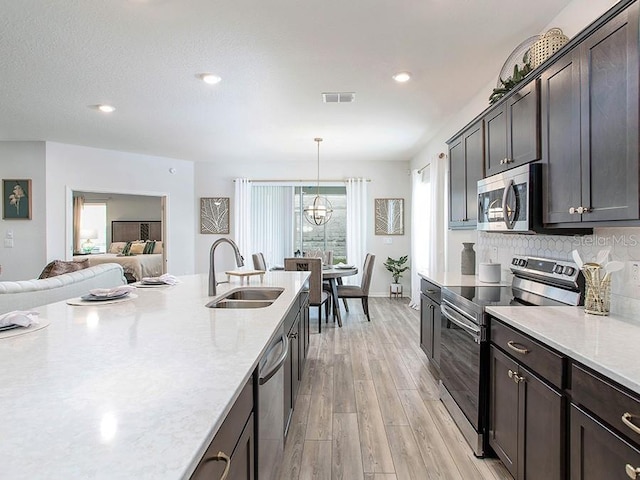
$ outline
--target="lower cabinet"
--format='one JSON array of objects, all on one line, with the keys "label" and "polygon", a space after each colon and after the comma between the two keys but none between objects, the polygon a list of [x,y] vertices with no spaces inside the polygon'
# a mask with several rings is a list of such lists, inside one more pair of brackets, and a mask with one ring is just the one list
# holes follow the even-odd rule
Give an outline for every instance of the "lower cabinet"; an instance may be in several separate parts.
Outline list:
[{"label": "lower cabinet", "polygon": [[289,343],[289,354],[285,362],[284,400],[285,404],[284,427],[285,437],[288,432],[289,426],[303,373],[308,351],[309,341],[309,315],[308,292],[303,292],[299,297],[298,308],[290,311],[285,320],[285,329],[288,333]]},{"label": "lower cabinet", "polygon": [[253,378],[250,378],[217,433],[191,477],[191,480],[220,480],[226,472],[226,480],[253,480],[255,475],[255,430],[253,409],[254,405],[253,398]]},{"label": "lower cabinet", "polygon": [[491,377],[490,390],[489,444],[516,480],[560,480],[564,478],[564,467],[563,406],[564,402],[562,393],[549,385],[528,369],[492,345],[490,349],[490,373]]},{"label": "lower cabinet", "polygon": [[423,279],[421,281],[420,309],[421,313],[420,336],[420,346],[427,356],[431,365],[435,367],[435,373],[439,374],[440,354],[441,328],[441,317],[440,302],[441,290],[439,286]]},{"label": "lower cabinet", "polygon": [[570,418],[570,464],[571,480],[600,480],[609,479],[640,478],[640,450],[625,440],[616,433],[576,406],[572,404]]}]

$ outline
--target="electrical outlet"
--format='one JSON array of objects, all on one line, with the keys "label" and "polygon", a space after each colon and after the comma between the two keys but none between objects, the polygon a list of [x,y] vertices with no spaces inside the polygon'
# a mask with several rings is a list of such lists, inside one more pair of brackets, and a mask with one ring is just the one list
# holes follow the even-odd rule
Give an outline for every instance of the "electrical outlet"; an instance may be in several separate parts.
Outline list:
[{"label": "electrical outlet", "polygon": [[14,242],[13,238],[5,238],[4,240],[4,244],[5,248],[13,248],[14,244]]},{"label": "electrical outlet", "polygon": [[640,262],[631,262],[631,278],[633,285],[638,286],[640,286]]},{"label": "electrical outlet", "polygon": [[498,258],[498,247],[495,247],[495,246],[491,248],[491,260],[495,262],[497,262]]}]

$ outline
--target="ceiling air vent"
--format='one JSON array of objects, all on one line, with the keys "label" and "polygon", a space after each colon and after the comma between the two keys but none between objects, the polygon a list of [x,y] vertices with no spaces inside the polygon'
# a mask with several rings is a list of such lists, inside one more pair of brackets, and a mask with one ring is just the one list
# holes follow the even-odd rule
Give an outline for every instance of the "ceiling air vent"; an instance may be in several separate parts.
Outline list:
[{"label": "ceiling air vent", "polygon": [[324,104],[325,103],[352,103],[355,99],[355,92],[327,92],[322,94]]}]

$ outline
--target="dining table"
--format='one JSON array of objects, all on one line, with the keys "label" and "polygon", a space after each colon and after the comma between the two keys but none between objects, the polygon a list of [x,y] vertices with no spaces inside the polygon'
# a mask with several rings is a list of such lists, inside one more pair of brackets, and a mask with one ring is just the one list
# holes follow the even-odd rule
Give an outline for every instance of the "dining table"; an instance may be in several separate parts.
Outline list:
[{"label": "dining table", "polygon": [[342,323],[341,314],[339,306],[338,289],[338,285],[342,283],[342,278],[344,277],[356,275],[358,272],[358,268],[354,266],[348,266],[342,267],[332,266],[329,268],[323,268],[322,273],[323,282],[326,280],[330,287],[331,291],[333,306],[334,317],[337,321],[339,327],[342,327]]}]

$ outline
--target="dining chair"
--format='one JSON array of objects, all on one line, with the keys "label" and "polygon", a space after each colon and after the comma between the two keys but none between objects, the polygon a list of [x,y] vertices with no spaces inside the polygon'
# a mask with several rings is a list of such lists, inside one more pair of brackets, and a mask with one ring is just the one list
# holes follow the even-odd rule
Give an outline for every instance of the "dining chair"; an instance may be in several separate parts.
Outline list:
[{"label": "dining chair", "polygon": [[318,258],[296,258],[284,258],[284,264],[285,270],[292,271],[307,271],[311,272],[309,283],[309,305],[318,307],[319,334],[321,332],[322,316],[322,307],[324,304],[325,310],[325,318],[328,319],[330,302],[329,303],[330,295],[322,289],[322,261]]},{"label": "dining chair", "polygon": [[260,252],[252,254],[253,265],[255,270],[260,270],[265,271],[267,270],[266,266],[266,262],[264,256],[262,252]]},{"label": "dining chair", "polygon": [[342,298],[344,302],[346,299],[359,298],[361,299],[364,312],[367,317],[368,321],[370,321],[368,302],[369,291],[375,258],[375,255],[371,254],[367,254],[365,258],[363,269],[361,284],[360,286],[354,285],[338,285],[337,290],[338,298]]},{"label": "dining chair", "polygon": [[314,250],[309,250],[304,253],[304,258],[321,258],[324,265],[333,265],[333,250],[326,250],[316,249]]}]

